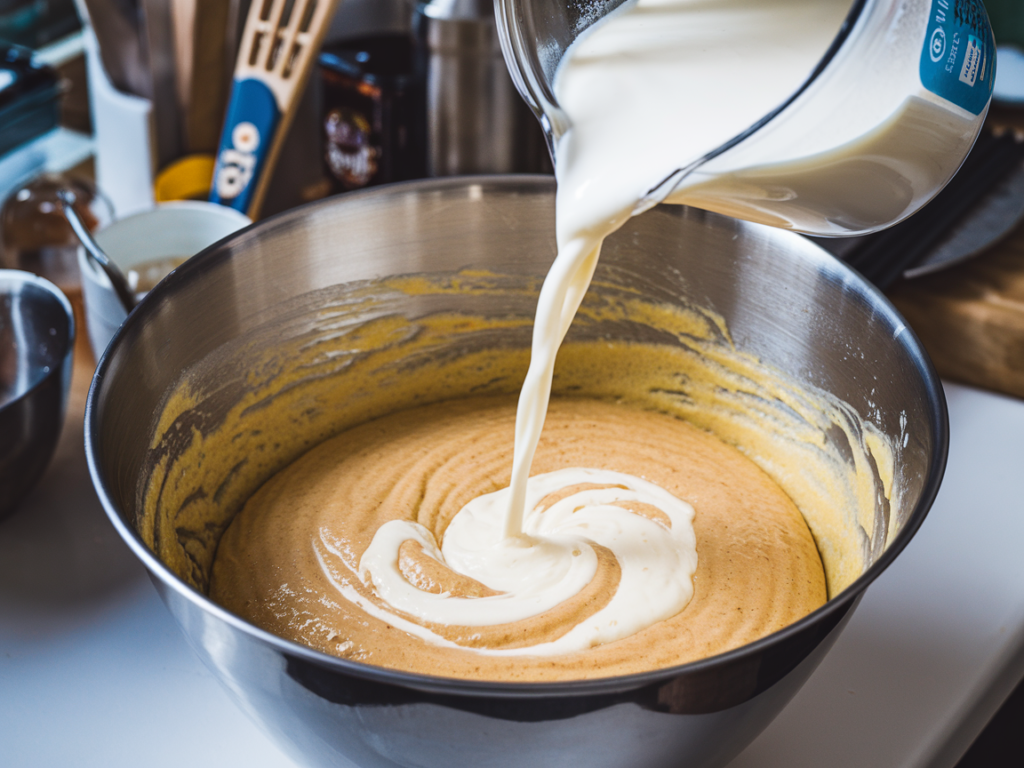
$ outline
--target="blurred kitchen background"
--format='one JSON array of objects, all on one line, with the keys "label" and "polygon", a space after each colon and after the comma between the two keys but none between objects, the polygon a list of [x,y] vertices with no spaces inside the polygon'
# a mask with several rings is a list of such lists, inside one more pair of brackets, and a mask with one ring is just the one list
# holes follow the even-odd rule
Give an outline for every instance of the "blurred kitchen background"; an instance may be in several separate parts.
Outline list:
[{"label": "blurred kitchen background", "polygon": [[[550,173],[552,169],[540,127],[515,90],[502,59],[490,0],[315,0],[308,7],[303,0],[0,0],[0,267],[29,269],[51,279],[77,300],[76,240],[62,215],[55,192],[73,183],[82,214],[94,230],[165,201],[208,198],[234,75],[252,1],[261,16],[312,14],[311,7],[336,8],[310,36],[321,40],[305,79],[298,77],[293,110],[286,110],[281,144],[252,206],[239,209],[258,219],[319,198],[384,183],[433,176],[482,173]],[[1024,0],[985,0],[1001,44],[995,94],[1004,111],[1024,106]],[[1002,207],[1004,225],[981,222],[995,243],[1024,216],[1024,171],[1003,182],[1009,191],[987,208]],[[888,257],[874,260],[892,274],[880,277],[846,251],[859,245],[855,241],[822,243],[884,289],[903,270],[903,264]],[[983,251],[974,228],[967,227],[950,260]],[[995,183],[989,177],[972,183],[963,172],[959,184],[978,187],[969,193],[978,198]],[[1009,170],[1024,147],[1019,140],[1003,165]],[[952,189],[946,197],[962,199],[966,192]],[[1008,122],[1019,130],[1024,123],[1015,116]]]},{"label": "blurred kitchen background", "polygon": [[[249,10],[250,0],[0,0],[0,257],[0,266],[41,272],[74,297],[76,287],[75,239],[60,214],[55,195],[57,188],[72,183],[94,228],[172,199],[207,199],[239,47]],[[258,216],[263,217],[329,195],[393,181],[467,173],[552,172],[538,123],[516,93],[505,68],[495,31],[492,0],[343,0],[328,20],[323,42],[300,94]],[[253,0],[269,10],[273,0]],[[295,0],[287,0],[284,13],[289,15]]]},{"label": "blurred kitchen background", "polygon": [[[93,230],[167,200],[207,199],[239,47],[251,3],[247,0],[0,0],[0,268],[23,268],[50,278],[69,296],[82,323],[82,303],[76,239],[61,212],[57,191],[72,188],[79,214]],[[260,218],[327,196],[393,181],[467,173],[552,172],[543,137],[535,119],[515,92],[504,65],[494,27],[492,0],[344,0],[331,17],[270,179]],[[967,353],[989,348],[956,331],[980,325],[960,318],[1003,318],[1023,282],[1024,242],[1016,236],[982,268],[965,267],[890,294],[921,336],[944,376],[1024,397],[1024,374],[1008,351],[980,360]],[[996,118],[1024,137],[1024,0],[986,0],[1000,44]],[[1024,688],[1022,684],[961,764],[961,768],[1021,765]],[[978,338],[1016,340],[1024,323],[1015,316],[1000,326],[994,320],[981,324]],[[1008,233],[1021,222],[1021,192],[1012,183],[996,202],[1010,210]],[[92,369],[86,333],[78,333],[79,351],[90,363],[81,370],[85,387]],[[979,314],[980,297],[996,297],[1000,313]],[[1019,161],[1006,169],[1024,174]],[[273,0],[252,0],[269,9]]]}]

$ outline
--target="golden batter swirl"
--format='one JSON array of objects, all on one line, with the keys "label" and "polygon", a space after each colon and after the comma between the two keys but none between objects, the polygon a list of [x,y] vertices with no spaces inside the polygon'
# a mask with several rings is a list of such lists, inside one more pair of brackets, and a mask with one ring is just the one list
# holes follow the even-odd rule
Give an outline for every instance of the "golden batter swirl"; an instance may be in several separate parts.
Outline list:
[{"label": "golden batter swirl", "polygon": [[[452,517],[470,500],[508,485],[515,414],[512,398],[473,398],[399,412],[350,430],[318,446],[269,480],[250,500],[225,533],[214,564],[210,596],[230,610],[275,633],[329,653],[395,669],[455,677],[496,680],[556,680],[612,676],[675,665],[730,650],[780,629],[825,603],[824,571],[806,524],[789,497],[752,462],[716,438],[674,417],[596,400],[553,399],[533,466],[534,475],[571,467],[596,467],[641,477],[693,505],[698,557],[692,600],[679,614],[626,638],[583,651],[554,656],[485,656],[472,647],[514,648],[557,638],[607,603],[618,584],[617,564],[604,552],[594,580],[573,598],[538,616],[504,625],[480,627],[434,626],[430,629],[465,648],[446,647],[419,639],[366,612],[341,596],[338,584],[379,605],[379,599],[359,578],[359,562],[378,528],[389,520],[415,520],[441,541]],[[482,596],[487,588],[433,567],[411,543],[399,553],[399,566],[410,582],[423,589]]]}]

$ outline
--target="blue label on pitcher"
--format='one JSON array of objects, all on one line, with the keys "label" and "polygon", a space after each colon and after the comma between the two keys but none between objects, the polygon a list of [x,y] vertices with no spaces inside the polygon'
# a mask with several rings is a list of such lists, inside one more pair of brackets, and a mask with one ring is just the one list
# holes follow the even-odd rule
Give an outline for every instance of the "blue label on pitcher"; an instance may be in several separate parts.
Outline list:
[{"label": "blue label on pitcher", "polygon": [[981,0],[933,0],[925,43],[920,62],[920,75],[922,83],[926,89],[976,115],[984,110],[992,94],[995,72],[995,44],[987,13]]}]

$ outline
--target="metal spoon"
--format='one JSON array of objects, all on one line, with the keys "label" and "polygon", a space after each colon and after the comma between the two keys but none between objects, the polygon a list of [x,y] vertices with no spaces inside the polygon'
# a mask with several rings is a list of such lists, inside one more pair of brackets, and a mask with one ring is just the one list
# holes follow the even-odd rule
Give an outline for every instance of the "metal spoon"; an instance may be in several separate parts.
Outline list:
[{"label": "metal spoon", "polygon": [[74,193],[69,190],[60,190],[57,194],[62,203],[64,215],[81,243],[90,259],[104,272],[110,281],[119,300],[129,315],[137,304],[137,300],[125,276],[95,241],[88,229],[81,220],[74,208],[76,200]]}]

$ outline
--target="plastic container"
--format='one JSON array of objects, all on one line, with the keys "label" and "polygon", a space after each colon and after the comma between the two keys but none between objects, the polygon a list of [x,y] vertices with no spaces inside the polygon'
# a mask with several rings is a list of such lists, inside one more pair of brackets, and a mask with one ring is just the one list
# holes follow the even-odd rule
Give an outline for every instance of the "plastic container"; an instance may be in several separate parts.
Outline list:
[{"label": "plastic container", "polygon": [[[738,134],[729,135],[713,150],[688,156],[686,147],[665,146],[666,168],[641,197],[637,212],[662,201],[683,203],[753,221],[823,236],[864,234],[890,226],[922,208],[954,175],[975,141],[988,110],[994,81],[995,47],[986,11],[980,0],[961,0],[952,6],[947,0],[856,0],[824,57],[791,96]],[[556,0],[496,0],[504,55],[521,93],[540,118],[552,150],[572,128],[572,118],[560,107],[555,91],[556,72],[568,49],[595,23],[626,4],[596,0],[571,4]],[[694,104],[694,119],[717,107],[715,103]],[[719,104],[742,93],[715,94]],[[613,95],[608,94],[608,110],[618,107]]]}]

